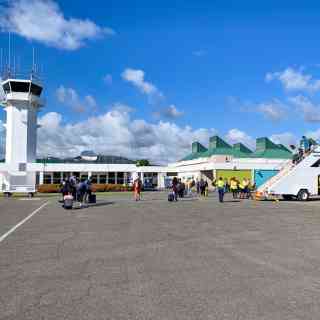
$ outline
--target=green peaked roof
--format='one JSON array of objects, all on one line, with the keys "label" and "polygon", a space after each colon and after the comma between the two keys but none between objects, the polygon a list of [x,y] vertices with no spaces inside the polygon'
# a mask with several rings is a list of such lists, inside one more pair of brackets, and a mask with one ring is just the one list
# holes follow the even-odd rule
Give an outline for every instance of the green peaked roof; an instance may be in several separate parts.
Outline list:
[{"label": "green peaked roof", "polygon": [[269,139],[265,137],[261,137],[263,138],[258,138],[256,141],[256,149],[252,156],[256,158],[265,158],[286,159],[291,159],[292,157],[292,153],[284,146],[280,144],[278,145],[274,143]]},{"label": "green peaked roof", "polygon": [[275,144],[269,139],[265,137],[260,138],[256,139],[256,149],[254,152],[252,151],[242,143],[237,143],[231,146],[218,136],[214,136],[210,138],[209,145],[209,149],[207,149],[197,141],[192,144],[192,153],[182,159],[184,161],[191,160],[203,157],[209,157],[215,155],[230,155],[236,158],[258,158],[281,159],[291,159],[292,155],[291,151],[282,144]]},{"label": "green peaked roof", "polygon": [[182,161],[192,160],[195,159],[199,158],[204,157],[204,153],[208,150],[203,145],[196,141],[192,143],[192,153],[183,158]]},{"label": "green peaked roof", "polygon": [[249,158],[253,152],[247,147],[243,144],[241,143],[237,143],[233,145],[232,150],[233,148],[233,154],[232,152],[233,157],[238,158]]},{"label": "green peaked roof", "polygon": [[260,152],[268,149],[277,149],[277,145],[272,142],[272,141],[265,137],[261,137],[263,138],[257,138],[256,141],[256,151]]},{"label": "green peaked roof", "polygon": [[222,148],[231,149],[232,147],[222,139],[218,136],[214,136],[210,138],[209,143],[209,149],[215,149]]},{"label": "green peaked roof", "polygon": [[192,145],[192,151],[193,155],[195,153],[203,152],[207,151],[207,148],[206,148],[201,144],[198,142],[193,142]]},{"label": "green peaked roof", "polygon": [[252,152],[252,150],[251,150],[243,144],[241,143],[237,143],[233,145],[233,149],[236,151],[242,152],[244,153],[251,154]]},{"label": "green peaked roof", "polygon": [[285,152],[290,152],[291,154],[291,151],[286,147],[282,144],[277,144],[278,147],[282,150],[287,151]]}]

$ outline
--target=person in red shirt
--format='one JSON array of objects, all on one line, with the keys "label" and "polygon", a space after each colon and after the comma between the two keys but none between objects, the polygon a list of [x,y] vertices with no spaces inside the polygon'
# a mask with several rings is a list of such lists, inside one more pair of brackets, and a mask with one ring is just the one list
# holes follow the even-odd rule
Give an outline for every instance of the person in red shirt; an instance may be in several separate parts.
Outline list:
[{"label": "person in red shirt", "polygon": [[142,184],[140,178],[137,178],[134,182],[133,186],[134,196],[135,201],[140,201],[141,199],[141,194]]}]

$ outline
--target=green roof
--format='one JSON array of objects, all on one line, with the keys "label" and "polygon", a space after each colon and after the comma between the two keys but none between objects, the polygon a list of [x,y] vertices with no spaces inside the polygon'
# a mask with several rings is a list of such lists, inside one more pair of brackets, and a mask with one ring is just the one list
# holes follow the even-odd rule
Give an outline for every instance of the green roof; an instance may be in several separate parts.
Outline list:
[{"label": "green roof", "polygon": [[253,152],[247,147],[243,144],[241,143],[237,143],[233,145],[233,156],[236,158],[246,158],[250,157]]},{"label": "green roof", "polygon": [[272,141],[265,137],[261,138],[256,139],[256,149],[254,153],[253,152],[252,157],[257,158],[261,158],[286,159],[291,159],[292,157],[292,153],[284,146],[280,144],[278,145],[272,142]]},{"label": "green roof", "polygon": [[236,151],[237,151],[247,154],[251,154],[252,152],[252,150],[251,150],[243,144],[241,143],[237,143],[233,145],[233,149]]},{"label": "green roof", "polygon": [[291,151],[281,144],[276,144],[274,143],[266,137],[256,139],[256,149],[254,152],[247,147],[241,143],[237,143],[232,146],[227,143],[221,138],[217,136],[212,136],[209,141],[209,148],[207,149],[198,142],[192,143],[192,153],[181,160],[183,161],[192,160],[194,159],[213,156],[214,155],[230,155],[236,158],[257,158],[280,159],[291,159],[292,155]]},{"label": "green roof", "polygon": [[207,148],[206,148],[201,144],[198,142],[193,142],[192,145],[192,152],[193,154],[201,152],[203,152],[207,151]]},{"label": "green roof", "polygon": [[209,143],[209,150],[212,149],[231,149],[232,147],[222,139],[218,136],[214,136],[210,138]]},{"label": "green roof", "polygon": [[205,157],[209,157],[215,155],[233,155],[233,151],[232,147],[228,148],[224,148],[220,147],[221,148],[209,148],[209,150],[203,153],[202,156]]}]

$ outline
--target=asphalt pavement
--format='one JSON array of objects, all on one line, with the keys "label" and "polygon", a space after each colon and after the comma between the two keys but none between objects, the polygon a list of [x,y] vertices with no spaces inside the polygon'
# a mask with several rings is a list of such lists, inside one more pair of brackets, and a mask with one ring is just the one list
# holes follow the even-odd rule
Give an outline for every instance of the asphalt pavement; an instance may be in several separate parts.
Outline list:
[{"label": "asphalt pavement", "polygon": [[0,238],[27,217],[32,216],[0,242],[0,320],[81,319],[123,319],[151,320],[180,319],[184,320],[214,319],[251,320],[320,319],[320,202],[259,202],[250,200],[234,201],[228,196],[224,204],[219,204],[215,195],[201,201],[196,198],[186,199],[177,203],[168,203],[166,193],[145,193],[141,202],[134,202],[128,194],[98,197],[97,206],[69,211],[62,209],[56,198],[50,197],[48,205],[45,198],[33,200],[0,199]]}]

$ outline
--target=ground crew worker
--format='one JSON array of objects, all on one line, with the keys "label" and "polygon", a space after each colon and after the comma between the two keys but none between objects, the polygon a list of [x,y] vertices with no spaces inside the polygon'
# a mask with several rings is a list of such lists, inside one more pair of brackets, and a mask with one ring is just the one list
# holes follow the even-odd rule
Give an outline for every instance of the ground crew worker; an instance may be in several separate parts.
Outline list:
[{"label": "ground crew worker", "polygon": [[218,186],[219,202],[221,203],[223,202],[224,194],[225,184],[222,178],[223,177],[220,177],[217,184]]},{"label": "ground crew worker", "polygon": [[230,188],[233,195],[233,199],[236,199],[237,198],[238,184],[235,178],[232,178],[230,182]]},{"label": "ground crew worker", "polygon": [[239,198],[242,199],[244,198],[244,187],[243,182],[240,182],[239,185],[239,191],[240,195]]}]

